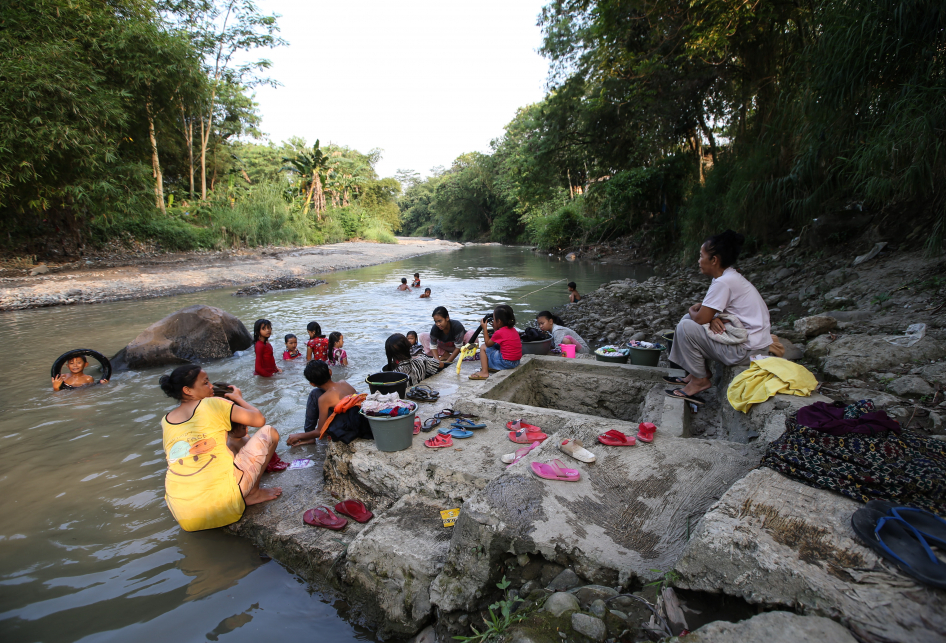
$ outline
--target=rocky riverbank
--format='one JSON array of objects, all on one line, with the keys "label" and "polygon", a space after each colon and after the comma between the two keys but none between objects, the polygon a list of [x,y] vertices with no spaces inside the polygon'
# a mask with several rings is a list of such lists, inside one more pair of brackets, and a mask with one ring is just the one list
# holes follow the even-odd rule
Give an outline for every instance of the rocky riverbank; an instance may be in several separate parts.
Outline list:
[{"label": "rocky riverbank", "polygon": [[42,307],[152,298],[277,280],[294,279],[400,260],[431,253],[447,252],[462,248],[462,244],[438,240],[399,238],[398,244],[381,244],[366,242],[351,242],[314,247],[262,248],[244,251],[174,253],[139,252],[113,256],[91,257],[72,263],[7,266],[0,278],[0,311]]},{"label": "rocky riverbank", "polygon": [[[825,381],[820,392],[836,400],[851,401],[870,397],[904,426],[937,435],[946,435],[946,360],[946,259],[928,258],[919,252],[882,252],[854,266],[855,257],[815,258],[789,252],[777,255],[753,256],[740,261],[738,267],[759,290],[769,307],[773,323],[772,334],[795,345],[805,354],[800,361]],[[613,281],[583,296],[582,301],[565,306],[560,313],[567,324],[594,345],[621,343],[634,338],[655,341],[672,330],[693,303],[700,302],[710,282],[694,268],[675,268],[640,283],[633,280]],[[894,340],[916,324],[924,324],[923,337],[910,347],[910,339]]]}]

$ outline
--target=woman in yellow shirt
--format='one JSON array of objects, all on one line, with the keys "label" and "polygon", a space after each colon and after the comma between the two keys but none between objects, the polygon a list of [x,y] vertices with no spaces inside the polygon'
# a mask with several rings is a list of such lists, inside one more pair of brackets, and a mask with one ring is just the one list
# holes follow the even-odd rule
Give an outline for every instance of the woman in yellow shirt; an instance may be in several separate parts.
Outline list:
[{"label": "woman in yellow shirt", "polygon": [[[189,364],[176,368],[171,374],[160,377],[161,388],[168,396],[180,401],[180,405],[162,419],[163,443],[168,465],[165,482],[167,506],[184,530],[193,531],[221,527],[238,521],[242,516],[246,506],[275,499],[282,493],[281,488],[260,488],[260,479],[278,443],[279,435],[272,427],[266,426],[263,414],[243,399],[237,386],[225,398],[213,397],[213,388],[206,372],[198,366]],[[230,438],[232,422],[260,428],[252,437]]]}]

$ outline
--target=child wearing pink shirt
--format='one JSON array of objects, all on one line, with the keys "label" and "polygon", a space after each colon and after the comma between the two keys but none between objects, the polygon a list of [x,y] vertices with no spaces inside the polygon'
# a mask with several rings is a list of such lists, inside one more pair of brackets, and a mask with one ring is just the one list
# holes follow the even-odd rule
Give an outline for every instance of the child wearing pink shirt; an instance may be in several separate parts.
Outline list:
[{"label": "child wearing pink shirt", "polygon": [[489,369],[500,370],[512,369],[519,365],[522,355],[522,343],[519,335],[515,328],[515,318],[512,308],[507,305],[499,305],[494,310],[491,322],[494,328],[492,335],[488,331],[486,318],[481,321],[484,341],[480,348],[481,371],[470,375],[470,379],[477,380],[487,379],[489,375]]}]

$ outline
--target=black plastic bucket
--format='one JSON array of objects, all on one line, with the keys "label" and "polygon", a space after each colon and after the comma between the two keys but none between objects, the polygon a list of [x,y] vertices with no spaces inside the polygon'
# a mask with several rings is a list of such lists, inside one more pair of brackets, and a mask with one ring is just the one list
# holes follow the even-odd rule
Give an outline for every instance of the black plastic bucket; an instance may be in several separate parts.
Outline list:
[{"label": "black plastic bucket", "polygon": [[370,393],[379,393],[384,394],[397,393],[400,398],[405,398],[408,381],[408,376],[399,372],[380,372],[369,375],[365,380],[369,387]]}]

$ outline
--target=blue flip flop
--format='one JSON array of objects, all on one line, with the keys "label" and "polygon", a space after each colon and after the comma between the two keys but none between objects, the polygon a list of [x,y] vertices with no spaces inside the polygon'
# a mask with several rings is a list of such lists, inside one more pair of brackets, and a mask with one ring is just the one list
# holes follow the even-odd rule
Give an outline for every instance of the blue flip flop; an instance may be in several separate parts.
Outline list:
[{"label": "blue flip flop", "polygon": [[461,418],[453,422],[453,423],[450,425],[459,429],[481,429],[486,428],[487,425],[483,423],[476,423],[472,421],[467,419]]},{"label": "blue flip flop", "polygon": [[886,515],[873,508],[863,507],[853,514],[851,524],[854,532],[866,545],[897,566],[900,570],[927,585],[946,589],[946,565],[939,561],[922,535],[910,524],[898,517]]},{"label": "blue flip flop", "polygon": [[473,437],[473,432],[465,430],[458,428],[441,428],[438,432],[442,434],[451,436],[455,438],[460,438],[460,439]]},{"label": "blue flip flop", "polygon": [[881,511],[888,515],[899,518],[909,524],[922,534],[925,540],[931,545],[946,549],[946,520],[926,510],[882,500],[872,500],[865,506]]}]

